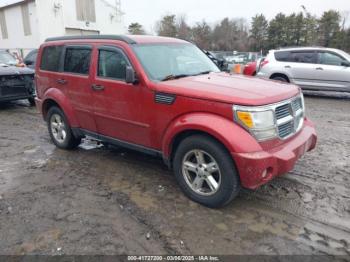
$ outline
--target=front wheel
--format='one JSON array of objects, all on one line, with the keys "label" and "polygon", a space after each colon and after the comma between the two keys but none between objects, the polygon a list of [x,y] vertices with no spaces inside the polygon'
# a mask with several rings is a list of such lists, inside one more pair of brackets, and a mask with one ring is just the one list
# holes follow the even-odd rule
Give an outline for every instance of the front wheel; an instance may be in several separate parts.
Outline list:
[{"label": "front wheel", "polygon": [[48,130],[51,138],[53,142],[58,148],[65,149],[73,149],[77,147],[81,143],[81,139],[74,136],[67,120],[62,110],[57,107],[52,107],[48,112],[47,118]]},{"label": "front wheel", "polygon": [[194,201],[211,208],[216,208],[224,206],[237,196],[240,190],[240,181],[233,161],[226,149],[219,143],[215,140],[205,135],[196,135],[187,138],[181,142],[176,151],[174,159],[174,171],[177,182],[185,194]]},{"label": "front wheel", "polygon": [[28,98],[28,103],[29,101],[30,106],[35,106],[35,99],[33,98]]}]

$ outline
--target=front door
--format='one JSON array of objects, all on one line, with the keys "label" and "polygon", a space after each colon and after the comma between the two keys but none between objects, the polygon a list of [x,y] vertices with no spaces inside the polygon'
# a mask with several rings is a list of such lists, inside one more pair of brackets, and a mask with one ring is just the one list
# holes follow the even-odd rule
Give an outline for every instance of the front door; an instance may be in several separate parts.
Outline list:
[{"label": "front door", "polygon": [[315,69],[317,61],[317,53],[312,50],[304,50],[302,51],[291,51],[289,59],[290,63],[286,64],[285,68],[286,70],[293,80],[294,83],[304,88],[309,89],[313,89],[314,85],[313,81],[316,74]]},{"label": "front door", "polygon": [[94,106],[94,114],[97,127],[98,133],[107,137],[138,145],[146,146],[150,146],[149,135],[149,124],[146,123],[143,112],[145,103],[144,94],[144,87],[140,84],[130,84],[126,83],[126,66],[132,66],[128,58],[122,49],[117,46],[104,46],[100,45],[95,51],[94,58],[96,71],[94,74],[95,78],[92,85]]},{"label": "front door", "polygon": [[319,85],[323,90],[336,91],[345,91],[350,92],[350,67],[348,66],[349,62],[344,58],[337,54],[329,51],[319,51],[319,64],[315,69],[317,72],[316,78]]}]

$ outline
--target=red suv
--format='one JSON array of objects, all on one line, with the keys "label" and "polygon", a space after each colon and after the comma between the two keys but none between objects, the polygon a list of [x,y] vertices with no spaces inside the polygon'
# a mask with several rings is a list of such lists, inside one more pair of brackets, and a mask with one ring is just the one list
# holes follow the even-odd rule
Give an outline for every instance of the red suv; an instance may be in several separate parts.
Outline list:
[{"label": "red suv", "polygon": [[230,202],[238,193],[241,187],[254,189],[276,177],[291,170],[296,162],[304,153],[313,149],[317,140],[314,126],[305,116],[304,100],[300,88],[294,85],[244,77],[221,72],[213,62],[199,49],[193,44],[177,39],[146,36],[106,36],[61,37],[48,39],[40,48],[36,68],[37,105],[48,125],[48,129],[53,142],[61,149],[71,149],[77,147],[83,137],[88,136],[103,142],[125,147],[153,155],[162,157],[167,165],[174,170],[176,180],[186,195],[193,200],[209,207],[220,207]]}]

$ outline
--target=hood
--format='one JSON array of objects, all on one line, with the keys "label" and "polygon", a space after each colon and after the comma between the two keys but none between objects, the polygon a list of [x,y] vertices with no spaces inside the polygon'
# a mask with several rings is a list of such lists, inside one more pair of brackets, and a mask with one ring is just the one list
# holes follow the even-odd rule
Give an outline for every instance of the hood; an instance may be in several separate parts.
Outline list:
[{"label": "hood", "polygon": [[1,64],[0,65],[0,76],[11,75],[27,75],[34,74],[34,70],[27,68],[18,67],[14,66],[9,66]]},{"label": "hood", "polygon": [[241,75],[231,75],[227,73],[212,73],[208,75],[195,76],[182,78],[180,79],[157,83],[156,86],[157,91],[196,98],[201,99],[211,100],[240,105],[263,105],[275,103],[285,100],[297,95],[300,91],[300,88],[294,85],[252,77],[248,77]]}]

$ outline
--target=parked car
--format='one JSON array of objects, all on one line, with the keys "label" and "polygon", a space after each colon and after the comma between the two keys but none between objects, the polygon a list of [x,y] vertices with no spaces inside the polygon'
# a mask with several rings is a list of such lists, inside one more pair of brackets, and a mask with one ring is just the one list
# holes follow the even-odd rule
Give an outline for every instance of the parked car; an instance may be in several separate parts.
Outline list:
[{"label": "parked car", "polygon": [[35,104],[34,96],[35,98],[35,89],[33,83],[34,75],[34,71],[27,68],[17,67],[17,60],[9,53],[4,51],[0,51],[0,102],[6,102],[25,99],[28,99],[31,105]]},{"label": "parked car", "polygon": [[256,76],[257,72],[259,69],[259,67],[264,60],[265,58],[261,57],[263,58],[260,58],[255,61],[250,62],[246,64],[243,70],[243,74],[245,75],[252,76]]},{"label": "parked car", "polygon": [[88,136],[103,142],[126,147],[163,158],[165,163],[174,170],[175,177],[183,192],[191,199],[209,207],[221,207],[236,197],[241,187],[255,189],[274,178],[291,170],[298,159],[316,146],[316,134],[314,126],[305,116],[304,100],[300,88],[294,85],[235,76],[222,72],[200,49],[188,42],[176,39],[146,36],[101,36],[62,37],[49,39],[40,47],[36,69],[37,105],[47,123],[50,136],[56,146],[63,149],[72,149],[79,145],[83,137]]},{"label": "parked car", "polygon": [[255,76],[256,75],[257,63],[256,61],[252,62],[251,62],[245,65],[243,72],[244,75],[253,76]]},{"label": "parked car", "polygon": [[24,59],[24,64],[28,67],[32,69],[35,69],[37,56],[38,52],[38,51],[39,50],[35,49],[28,53],[28,54]]},{"label": "parked car", "polygon": [[258,75],[259,77],[297,84],[304,89],[330,91],[350,91],[350,55],[343,51],[336,49],[313,47],[307,48],[293,48],[277,50],[271,50],[262,64]]}]

